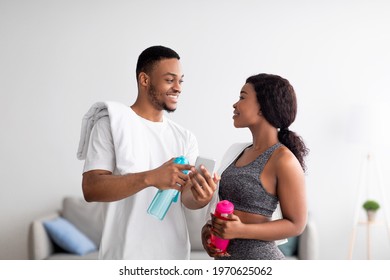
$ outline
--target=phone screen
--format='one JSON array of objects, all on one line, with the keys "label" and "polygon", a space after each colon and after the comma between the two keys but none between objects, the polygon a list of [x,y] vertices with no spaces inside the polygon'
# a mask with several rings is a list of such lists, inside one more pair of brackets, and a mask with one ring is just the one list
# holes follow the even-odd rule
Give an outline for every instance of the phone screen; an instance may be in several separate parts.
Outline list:
[{"label": "phone screen", "polygon": [[216,161],[213,159],[200,156],[198,156],[195,163],[195,168],[200,172],[201,172],[200,167],[200,165],[204,165],[204,166],[211,175],[212,176],[215,171],[215,167]]}]

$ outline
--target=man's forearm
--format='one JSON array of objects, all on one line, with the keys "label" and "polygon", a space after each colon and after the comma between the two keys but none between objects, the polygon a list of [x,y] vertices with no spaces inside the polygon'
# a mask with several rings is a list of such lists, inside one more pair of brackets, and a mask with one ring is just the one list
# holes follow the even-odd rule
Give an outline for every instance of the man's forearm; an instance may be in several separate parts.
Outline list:
[{"label": "man's forearm", "polygon": [[85,200],[89,202],[108,202],[117,201],[130,196],[150,186],[148,183],[148,171],[144,172],[127,174],[125,175],[112,175],[111,172],[92,170],[94,171],[87,172],[83,174],[82,188]]},{"label": "man's forearm", "polygon": [[181,194],[181,200],[183,204],[186,208],[194,210],[202,208],[207,205],[207,202],[202,201],[197,201],[194,196],[190,188],[191,187],[188,187],[183,190]]}]

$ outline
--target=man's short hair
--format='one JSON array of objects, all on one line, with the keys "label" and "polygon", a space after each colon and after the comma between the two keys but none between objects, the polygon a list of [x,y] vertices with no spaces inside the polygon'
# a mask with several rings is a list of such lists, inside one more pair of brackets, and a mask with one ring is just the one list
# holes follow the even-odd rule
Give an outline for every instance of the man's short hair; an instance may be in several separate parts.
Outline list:
[{"label": "man's short hair", "polygon": [[136,78],[138,82],[138,77],[141,72],[144,72],[148,74],[151,72],[155,64],[161,60],[166,59],[176,58],[176,59],[180,60],[180,56],[173,50],[167,47],[161,46],[153,46],[146,49],[139,55],[136,68]]}]

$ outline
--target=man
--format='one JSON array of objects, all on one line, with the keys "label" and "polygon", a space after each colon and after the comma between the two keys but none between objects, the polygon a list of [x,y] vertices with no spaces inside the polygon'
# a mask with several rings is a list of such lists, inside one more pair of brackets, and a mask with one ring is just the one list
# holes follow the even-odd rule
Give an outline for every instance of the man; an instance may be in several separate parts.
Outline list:
[{"label": "man", "polygon": [[[179,95],[181,94],[183,78],[179,55],[171,49],[163,46],[153,46],[143,51],[138,58],[136,73],[138,88],[138,97],[131,107],[113,102],[100,103],[87,113],[89,120],[96,120],[86,142],[85,163],[82,184],[84,197],[88,201],[108,202],[106,206],[105,221],[99,255],[99,259],[189,259],[190,247],[183,205],[191,209],[203,208],[210,200],[216,188],[217,178],[211,177],[207,170],[198,173],[193,166],[188,164],[180,165],[173,162],[174,157],[184,155],[193,164],[198,154],[198,144],[193,134],[165,116],[163,111],[172,112],[176,111]],[[147,209],[158,189],[176,189],[181,191],[181,203],[173,203],[163,221],[147,214]],[[189,175],[184,174],[183,170],[191,170]]]}]

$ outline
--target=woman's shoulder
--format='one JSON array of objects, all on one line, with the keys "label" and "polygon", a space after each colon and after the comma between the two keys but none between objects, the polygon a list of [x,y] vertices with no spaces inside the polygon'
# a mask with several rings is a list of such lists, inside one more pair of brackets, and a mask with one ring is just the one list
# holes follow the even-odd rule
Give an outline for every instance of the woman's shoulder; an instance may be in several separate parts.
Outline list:
[{"label": "woman's shoulder", "polygon": [[282,145],[281,147],[276,150],[275,151],[273,157],[273,161],[277,169],[296,166],[300,166],[298,159],[295,156],[286,146]]}]

